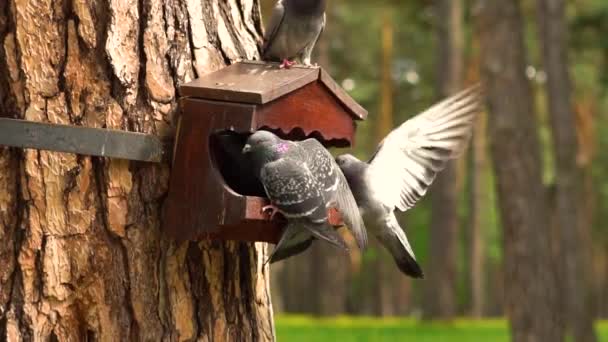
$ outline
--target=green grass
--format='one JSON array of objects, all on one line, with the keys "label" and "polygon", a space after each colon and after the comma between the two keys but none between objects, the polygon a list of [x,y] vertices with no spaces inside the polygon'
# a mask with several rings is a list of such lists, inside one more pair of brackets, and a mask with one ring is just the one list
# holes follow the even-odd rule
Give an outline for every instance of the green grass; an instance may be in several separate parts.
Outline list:
[{"label": "green grass", "polygon": [[[506,342],[510,340],[506,321],[498,319],[494,320],[482,320],[458,319],[450,323],[429,323],[407,318],[393,318],[383,319],[363,317],[344,317],[320,319],[304,316],[289,316],[278,316],[275,321],[278,341],[296,342],[301,341],[361,342],[398,341],[434,342],[441,341],[458,342],[463,341]],[[600,336],[600,341],[608,341],[608,322],[598,323],[598,332]]]}]

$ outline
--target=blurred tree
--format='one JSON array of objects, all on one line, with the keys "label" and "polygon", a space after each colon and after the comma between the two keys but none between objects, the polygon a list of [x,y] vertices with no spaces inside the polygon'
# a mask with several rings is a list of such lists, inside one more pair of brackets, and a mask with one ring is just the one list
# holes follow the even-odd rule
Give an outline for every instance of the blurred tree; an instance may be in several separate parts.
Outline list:
[{"label": "blurred tree", "polygon": [[[376,141],[379,143],[393,128],[394,87],[393,80],[394,40],[394,28],[392,7],[383,4],[381,11],[381,56],[380,110],[379,117],[376,122]],[[379,244],[375,243],[373,247],[379,251],[376,255],[375,263],[376,281],[376,311],[379,316],[389,316],[395,314],[395,303],[393,293],[395,286],[394,272],[392,272],[394,266],[388,262],[387,254]]]},{"label": "blurred tree", "polygon": [[526,78],[526,49],[524,45],[523,22],[519,1],[479,0],[477,4],[477,31],[481,43],[482,78],[486,87],[489,110],[489,132],[504,235],[505,289],[506,304],[514,341],[562,341],[555,276],[548,239],[549,233],[549,217],[541,175],[540,149],[536,119],[533,108],[532,90]]},{"label": "blurred tree", "polygon": [[[43,151],[0,148],[0,341],[129,341],[192,340],[266,341],[275,339],[268,287],[268,269],[261,264],[267,256],[265,244],[211,241],[187,242],[177,246],[160,231],[162,207],[168,184],[169,164],[156,165]],[[222,1],[151,0],[143,2],[105,1],[11,1],[0,1],[0,113],[28,120],[128,130],[168,136],[177,108],[178,86],[241,58],[256,58],[260,32],[258,0]]]},{"label": "blurred tree", "polygon": [[[491,203],[488,186],[489,165],[487,155],[487,116],[486,112],[480,112],[476,119],[472,141],[471,165],[470,196],[470,213],[469,238],[470,246],[469,250],[470,288],[471,301],[470,306],[470,314],[476,318],[480,318],[484,315],[485,299],[485,280],[486,276],[485,267],[485,241],[486,230],[489,225],[488,219]],[[479,82],[479,37],[473,36],[473,51],[467,67],[467,83],[471,84]]]},{"label": "blurred tree", "polygon": [[[458,248],[458,227],[459,223],[458,210],[458,183],[455,163],[451,163],[438,176],[432,187],[431,195],[433,211],[431,219],[430,232],[429,261],[425,269],[427,280],[432,285],[425,288],[424,315],[427,318],[452,319],[455,314],[456,306],[456,291]],[[461,0],[437,0],[436,5],[436,20],[438,40],[437,55],[437,93],[440,98],[446,97],[460,90],[462,86],[464,73],[463,50],[463,42],[464,36],[462,19],[463,15],[463,4]]]},{"label": "blurred tree", "polygon": [[577,148],[576,119],[571,100],[572,94],[572,84],[568,68],[567,47],[567,26],[564,0],[537,0],[537,13],[543,62],[547,76],[546,88],[556,162],[555,193],[555,222],[558,228],[559,240],[559,260],[557,270],[560,276],[560,297],[563,307],[560,311],[564,313],[567,330],[573,334],[575,341],[593,341],[598,340],[594,333],[593,316],[590,304],[591,297],[585,274],[585,266],[580,225],[581,201],[582,173],[577,164]]},{"label": "blurred tree", "polygon": [[472,178],[471,185],[472,189],[471,202],[470,249],[470,270],[471,278],[470,282],[471,296],[471,316],[478,318],[484,316],[485,294],[485,279],[486,275],[484,271],[485,259],[484,246],[485,242],[484,235],[484,228],[488,226],[486,217],[489,203],[487,175],[488,171],[488,164],[486,154],[486,117],[485,112],[481,112],[477,118],[473,139],[472,168]]}]

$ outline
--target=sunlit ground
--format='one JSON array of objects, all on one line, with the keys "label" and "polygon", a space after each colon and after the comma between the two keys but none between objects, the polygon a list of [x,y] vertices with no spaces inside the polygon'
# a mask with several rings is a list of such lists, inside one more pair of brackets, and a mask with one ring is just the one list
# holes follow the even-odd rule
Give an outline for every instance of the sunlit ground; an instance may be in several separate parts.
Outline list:
[{"label": "sunlit ground", "polygon": [[[506,320],[481,320],[459,319],[451,323],[427,323],[412,319],[388,318],[390,319],[344,317],[325,319],[320,319],[303,316],[276,316],[277,341],[310,341],[355,342],[402,341],[431,342],[444,341],[448,342],[471,341],[480,341],[489,342],[502,341],[506,342],[510,341]],[[608,342],[608,320],[598,324],[599,340]]]}]

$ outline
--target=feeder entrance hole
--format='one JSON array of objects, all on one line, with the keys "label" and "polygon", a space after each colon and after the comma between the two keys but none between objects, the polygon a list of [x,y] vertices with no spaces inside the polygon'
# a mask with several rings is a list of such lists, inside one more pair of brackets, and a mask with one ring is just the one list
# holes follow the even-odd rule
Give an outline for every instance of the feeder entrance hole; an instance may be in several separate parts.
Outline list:
[{"label": "feeder entrance hole", "polygon": [[[218,171],[221,177],[228,189],[240,195],[247,196],[266,197],[264,189],[262,185],[255,175],[253,166],[248,156],[241,153],[247,139],[252,133],[240,133],[228,130],[223,130],[210,135],[209,139],[209,143],[213,168]],[[316,131],[307,136],[299,127],[292,130],[286,134],[280,130],[271,129],[267,127],[262,127],[261,129],[273,132],[283,139],[294,141],[299,141],[310,138],[314,138],[320,141],[325,147],[344,147],[348,145],[348,142],[344,140],[333,140],[327,141]]]}]

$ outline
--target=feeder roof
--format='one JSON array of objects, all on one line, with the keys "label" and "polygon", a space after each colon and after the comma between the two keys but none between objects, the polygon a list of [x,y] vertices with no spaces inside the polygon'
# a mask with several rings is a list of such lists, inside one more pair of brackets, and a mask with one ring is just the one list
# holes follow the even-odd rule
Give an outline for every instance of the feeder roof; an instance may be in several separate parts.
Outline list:
[{"label": "feeder roof", "polygon": [[336,83],[326,71],[319,67],[294,66],[288,69],[279,69],[277,64],[252,61],[244,61],[236,63],[214,72],[181,86],[181,95],[184,96],[223,101],[260,105],[264,105],[307,85],[317,81],[323,84],[326,90],[334,96],[355,119],[362,120],[367,117],[367,111],[361,106],[343,89]]}]

